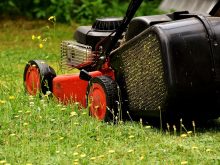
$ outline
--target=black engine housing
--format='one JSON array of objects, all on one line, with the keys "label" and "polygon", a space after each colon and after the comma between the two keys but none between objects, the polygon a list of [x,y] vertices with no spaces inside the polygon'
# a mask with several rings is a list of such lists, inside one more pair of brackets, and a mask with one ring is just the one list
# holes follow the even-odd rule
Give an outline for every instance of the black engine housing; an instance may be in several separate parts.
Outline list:
[{"label": "black engine housing", "polygon": [[[112,17],[108,18],[102,18],[96,19],[95,23],[91,26],[81,26],[76,30],[74,38],[79,43],[87,45],[92,46],[92,49],[95,50],[96,44],[106,37],[108,36],[115,31],[115,29],[119,27],[122,22],[123,18],[117,17]],[[107,47],[114,34],[112,34],[109,38],[105,40],[105,41],[102,45],[104,49]]]}]

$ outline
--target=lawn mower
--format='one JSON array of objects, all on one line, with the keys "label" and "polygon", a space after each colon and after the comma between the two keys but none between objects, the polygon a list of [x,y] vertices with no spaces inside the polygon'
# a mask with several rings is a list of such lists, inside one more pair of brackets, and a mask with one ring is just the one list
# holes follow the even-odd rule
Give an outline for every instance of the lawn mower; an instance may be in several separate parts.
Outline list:
[{"label": "lawn mower", "polygon": [[65,104],[75,102],[79,103],[82,107],[89,109],[90,115],[100,120],[111,121],[115,118],[130,116],[134,118],[158,118],[163,117],[163,119],[184,118],[195,120],[200,119],[211,119],[220,117],[220,25],[219,10],[220,2],[216,3],[209,14],[198,14],[185,11],[177,11],[171,14],[167,14],[148,16],[142,16],[133,18],[136,11],[142,3],[142,0],[132,0],[130,3],[124,18],[117,17],[101,18],[97,19],[92,26],[81,26],[76,30],[74,40],[61,42],[61,63],[64,68],[76,68],[80,70],[80,73],[67,75],[56,75],[54,69],[41,60],[30,60],[26,66],[24,72],[24,85],[28,94],[32,95],[36,95],[40,92],[46,94],[48,90],[61,102]]}]

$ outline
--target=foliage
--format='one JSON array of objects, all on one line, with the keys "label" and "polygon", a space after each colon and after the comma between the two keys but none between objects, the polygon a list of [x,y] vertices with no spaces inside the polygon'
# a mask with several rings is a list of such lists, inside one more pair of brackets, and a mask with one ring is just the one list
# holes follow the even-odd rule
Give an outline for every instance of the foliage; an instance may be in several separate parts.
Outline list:
[{"label": "foliage", "polygon": [[[11,15],[12,17],[19,16],[25,16],[31,18],[38,18],[43,19],[47,18],[52,15],[57,17],[58,22],[69,22],[73,20],[76,22],[85,23],[90,23],[94,21],[96,17],[113,16],[123,16],[127,8],[129,2],[124,0],[123,1],[117,0],[108,1],[106,0],[62,0],[64,1],[56,0],[26,0],[21,1],[13,0],[2,0],[0,3],[0,11],[2,11],[2,15]],[[162,0],[155,0],[153,1],[143,2],[142,7],[138,10],[138,15],[154,14],[159,12],[154,8],[157,8],[161,1]]]}]

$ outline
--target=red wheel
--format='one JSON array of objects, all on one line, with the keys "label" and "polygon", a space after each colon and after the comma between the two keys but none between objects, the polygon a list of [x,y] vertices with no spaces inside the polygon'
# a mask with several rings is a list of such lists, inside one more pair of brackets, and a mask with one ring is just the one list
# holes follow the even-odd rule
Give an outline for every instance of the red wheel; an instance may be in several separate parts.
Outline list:
[{"label": "red wheel", "polygon": [[25,75],[25,85],[27,92],[31,95],[35,95],[39,92],[40,92],[41,87],[39,86],[41,86],[40,83],[41,78],[40,76],[39,69],[35,66],[37,65],[30,65],[27,70],[26,74]]},{"label": "red wheel", "polygon": [[52,93],[52,81],[56,74],[54,70],[54,69],[47,65],[44,61],[40,60],[33,60],[29,61],[25,68],[24,73],[24,84],[26,92],[31,95],[35,95],[40,92],[44,93],[45,95],[47,91],[51,91]]},{"label": "red wheel", "polygon": [[109,77],[105,76],[99,76],[101,77],[96,77],[91,79],[87,90],[87,103],[89,107],[90,115],[100,120],[109,121],[113,120],[114,117],[118,115],[118,100],[119,96],[118,95],[118,91],[116,82]]}]

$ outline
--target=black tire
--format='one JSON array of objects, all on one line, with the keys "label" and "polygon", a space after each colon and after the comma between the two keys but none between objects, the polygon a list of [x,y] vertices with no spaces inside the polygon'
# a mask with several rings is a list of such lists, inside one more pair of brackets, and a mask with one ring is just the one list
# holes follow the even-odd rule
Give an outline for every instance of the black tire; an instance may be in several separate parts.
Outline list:
[{"label": "black tire", "polygon": [[[106,122],[119,120],[120,115],[119,114],[119,106],[120,102],[119,98],[120,98],[119,94],[119,90],[117,87],[117,83],[109,77],[107,76],[100,76],[98,77],[92,78],[89,83],[87,90],[87,104],[89,111],[90,115]],[[97,110],[94,110],[96,105],[100,105]],[[100,99],[100,103],[96,101]],[[96,97],[97,98],[92,98],[92,97]],[[107,104],[106,105],[106,106],[103,105]]]},{"label": "black tire", "polygon": [[[36,95],[37,93],[42,92],[44,95],[48,91],[52,92],[52,81],[55,76],[56,78],[56,74],[53,68],[51,67],[42,60],[30,60],[26,65],[24,71],[24,83],[25,91],[30,94],[32,95]],[[31,81],[30,78],[28,81],[28,77],[31,73],[31,68],[34,68],[35,72],[38,72],[40,81],[39,82],[39,89],[29,89],[32,88],[27,85],[30,85]],[[37,82],[32,82],[33,84]],[[34,91],[31,91],[32,90]]]}]

